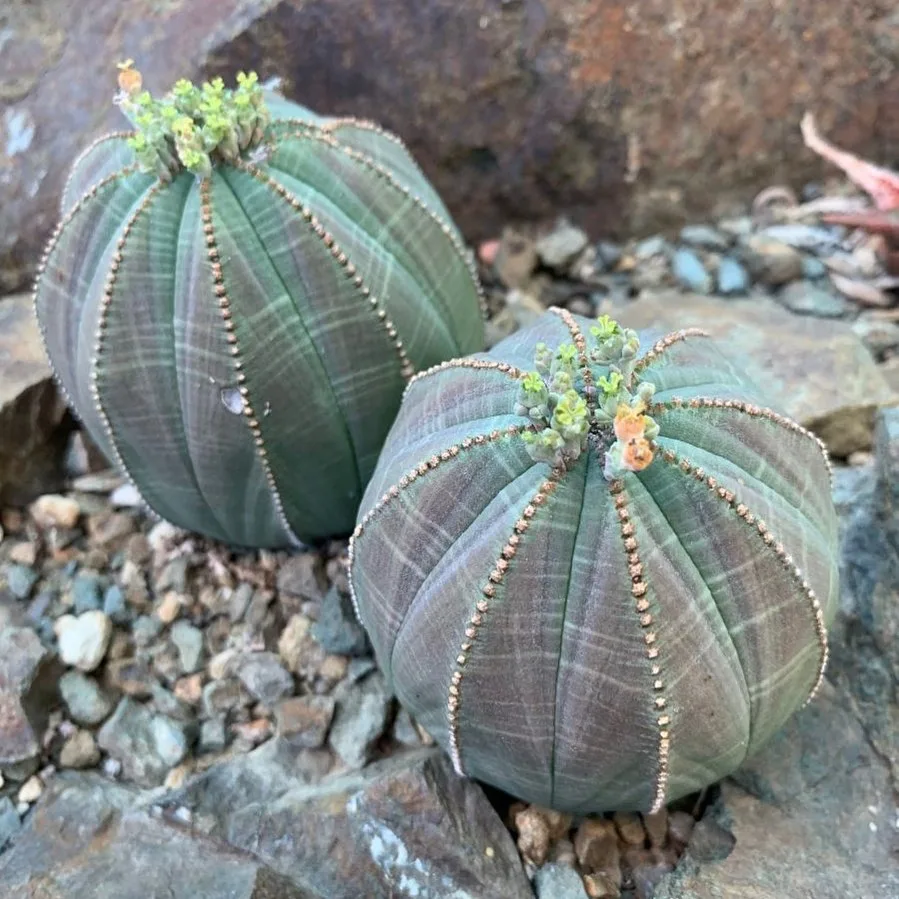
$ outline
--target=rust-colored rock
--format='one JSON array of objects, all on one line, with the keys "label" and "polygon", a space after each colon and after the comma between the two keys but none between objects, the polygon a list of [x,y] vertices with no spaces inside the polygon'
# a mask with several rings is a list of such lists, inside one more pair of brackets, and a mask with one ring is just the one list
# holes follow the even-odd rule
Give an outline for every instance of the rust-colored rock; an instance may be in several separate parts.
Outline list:
[{"label": "rust-colored rock", "polygon": [[[43,493],[59,488],[63,484],[62,463],[68,436],[74,424],[51,379],[51,372],[44,353],[29,297],[23,295],[0,300],[0,505],[11,504],[23,505]],[[3,175],[0,173],[0,196],[3,191]]]},{"label": "rust-colored rock", "polygon": [[263,76],[282,75],[288,95],[319,111],[372,117],[403,136],[470,239],[493,235],[509,219],[541,219],[565,210],[595,235],[633,229],[644,231],[707,214],[775,179],[798,181],[824,173],[826,165],[803,147],[798,125],[805,109],[815,110],[821,129],[838,145],[886,163],[895,157],[899,141],[899,35],[892,3],[824,4],[811,0],[782,4],[747,4],[739,0],[702,0],[673,7],[663,0],[430,0],[238,0],[94,1],[89,17],[77,5],[58,0],[36,4],[13,0],[0,19],[0,99],[8,105],[0,117],[0,195],[6,221],[0,232],[0,289],[14,289],[34,266],[42,239],[52,226],[65,167],[89,136],[105,125],[122,125],[110,104],[116,60],[128,56],[138,60],[147,85],[164,90],[176,77],[256,67]]}]

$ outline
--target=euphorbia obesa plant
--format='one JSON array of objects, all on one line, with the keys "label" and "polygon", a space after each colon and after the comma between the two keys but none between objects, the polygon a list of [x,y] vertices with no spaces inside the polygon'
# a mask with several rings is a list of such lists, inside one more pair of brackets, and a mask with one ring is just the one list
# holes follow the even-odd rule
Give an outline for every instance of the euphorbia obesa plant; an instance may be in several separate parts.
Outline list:
[{"label": "euphorbia obesa plant", "polygon": [[363,501],[350,552],[350,575],[357,611],[399,698],[449,752],[457,769],[537,804],[580,812],[614,809],[654,810],[733,771],[762,745],[821,684],[827,659],[827,627],[837,603],[836,525],[826,452],[817,437],[766,404],[752,378],[750,363],[693,328],[670,335],[641,351],[639,335],[604,317],[597,323],[555,309],[487,353],[442,364],[413,379]]},{"label": "euphorbia obesa plant", "polygon": [[71,403],[101,449],[130,477],[151,509],[174,524],[239,545],[277,546],[347,533],[408,379],[417,370],[484,346],[479,287],[471,259],[444,206],[398,139],[367,121],[321,117],[260,88],[254,75],[239,75],[234,90],[217,78],[199,87],[183,80],[159,100],[142,89],[140,75],[126,63],[120,72],[118,103],[135,128],[98,139],[75,161],[62,201],[63,218],[46,252],[34,300],[49,357]]}]

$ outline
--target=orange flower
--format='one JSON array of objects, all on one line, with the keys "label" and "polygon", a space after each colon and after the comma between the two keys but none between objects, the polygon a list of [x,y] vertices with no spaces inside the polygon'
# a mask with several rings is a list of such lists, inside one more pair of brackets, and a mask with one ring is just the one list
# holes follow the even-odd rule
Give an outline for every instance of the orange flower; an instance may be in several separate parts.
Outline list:
[{"label": "orange flower", "polygon": [[630,441],[643,438],[648,421],[643,412],[643,404],[639,403],[633,407],[621,402],[618,407],[614,422],[614,431],[618,440],[626,443]]},{"label": "orange flower", "polygon": [[649,441],[642,437],[629,440],[624,446],[621,458],[623,467],[631,471],[640,471],[646,468],[653,461],[654,455],[651,447]]},{"label": "orange flower", "polygon": [[135,93],[141,89],[142,83],[142,78],[140,72],[133,68],[133,61],[129,59],[124,62],[119,64],[118,87],[125,93],[130,95]]}]

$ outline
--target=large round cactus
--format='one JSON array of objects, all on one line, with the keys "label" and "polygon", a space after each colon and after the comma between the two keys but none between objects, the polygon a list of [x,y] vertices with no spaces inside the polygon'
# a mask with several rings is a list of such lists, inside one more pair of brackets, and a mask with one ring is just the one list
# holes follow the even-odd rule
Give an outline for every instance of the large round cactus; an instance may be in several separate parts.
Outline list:
[{"label": "large round cactus", "polygon": [[820,686],[827,658],[827,628],[837,601],[836,525],[826,452],[815,436],[765,404],[739,357],[695,329],[668,335],[639,356],[639,336],[605,317],[596,323],[553,309],[531,327],[501,342],[492,352],[444,363],[413,379],[362,504],[349,553],[355,606],[400,700],[450,753],[457,769],[534,803],[576,812],[618,809],[654,810],[733,771],[763,744]]},{"label": "large round cactus", "polygon": [[152,511],[175,524],[237,545],[276,546],[347,533],[409,378],[416,370],[483,347],[483,320],[474,265],[439,198],[398,139],[364,120],[325,118],[260,89],[253,76],[239,76],[236,90],[226,89],[219,78],[201,88],[181,80],[159,101],[141,89],[139,73],[123,67],[118,101],[137,129],[98,139],[75,162],[62,199],[63,218],[46,252],[36,290],[36,308],[49,357],[72,405],[101,449],[130,477]]}]

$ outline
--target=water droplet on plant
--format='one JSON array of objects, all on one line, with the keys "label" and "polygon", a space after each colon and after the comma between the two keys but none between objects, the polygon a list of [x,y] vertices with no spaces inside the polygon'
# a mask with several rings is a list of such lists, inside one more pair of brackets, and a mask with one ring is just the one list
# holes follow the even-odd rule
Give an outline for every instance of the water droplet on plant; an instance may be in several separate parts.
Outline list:
[{"label": "water droplet on plant", "polygon": [[266,417],[271,414],[271,405],[269,401],[266,401],[264,407],[263,412],[263,416]]},{"label": "water droplet on plant", "polygon": [[220,394],[222,403],[228,411],[236,415],[242,414],[244,409],[244,402],[239,390],[235,387],[226,387],[221,390]]}]

